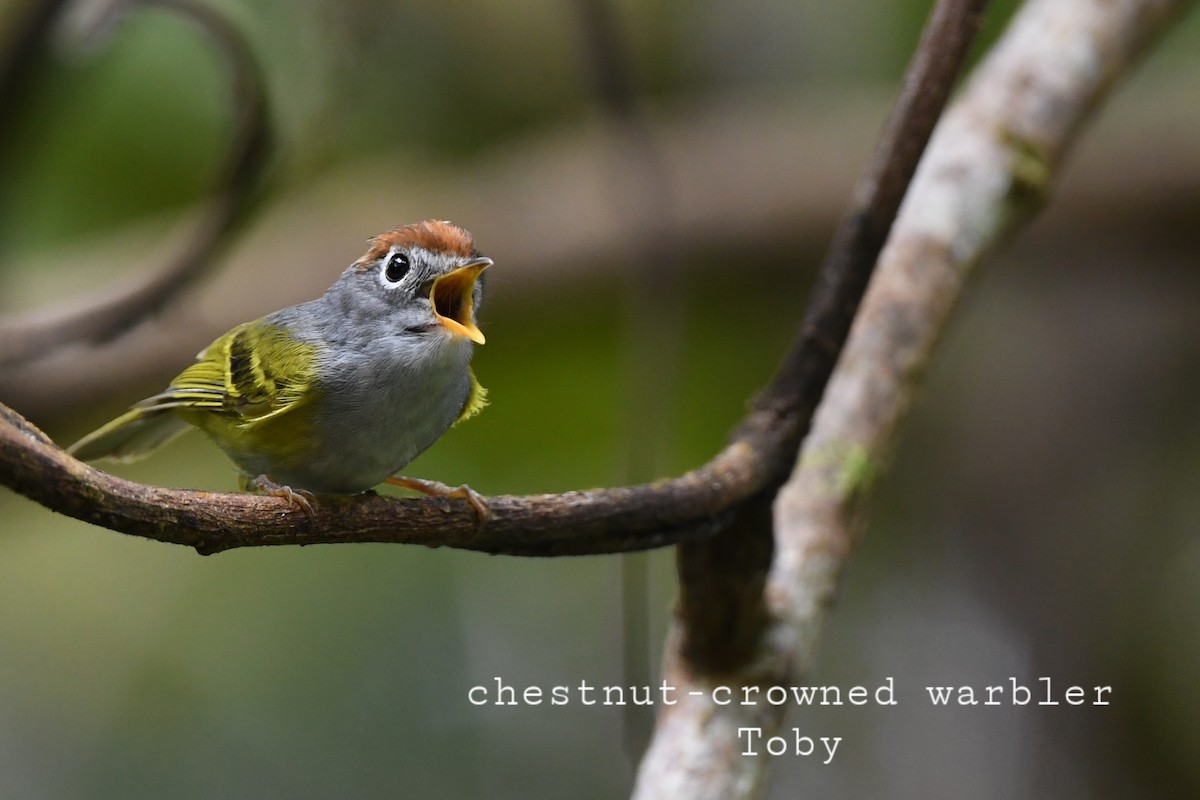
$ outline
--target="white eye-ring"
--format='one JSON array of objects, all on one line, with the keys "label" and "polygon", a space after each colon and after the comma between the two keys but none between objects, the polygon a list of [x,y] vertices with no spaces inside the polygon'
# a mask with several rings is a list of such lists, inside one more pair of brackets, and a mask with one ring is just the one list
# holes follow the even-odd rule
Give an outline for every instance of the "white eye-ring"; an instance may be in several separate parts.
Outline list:
[{"label": "white eye-ring", "polygon": [[388,255],[381,270],[381,279],[385,286],[393,287],[399,285],[410,270],[410,260],[406,253],[395,251]]}]

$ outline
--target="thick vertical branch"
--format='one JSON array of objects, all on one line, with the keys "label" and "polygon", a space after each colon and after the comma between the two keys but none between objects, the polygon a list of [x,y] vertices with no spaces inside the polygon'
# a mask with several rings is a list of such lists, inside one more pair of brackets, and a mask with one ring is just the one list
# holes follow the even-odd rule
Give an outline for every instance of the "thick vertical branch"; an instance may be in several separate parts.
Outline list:
[{"label": "thick vertical branch", "polygon": [[807,664],[846,558],[863,523],[862,502],[883,469],[937,343],[976,263],[995,244],[1006,239],[1040,207],[1064,157],[1084,123],[1115,83],[1191,2],[1162,0],[1110,3],[1099,0],[1030,0],[940,124],[901,213],[792,477],[781,491],[776,506],[777,556],[769,582],[775,641],[786,641],[795,670]]},{"label": "thick vertical branch", "polygon": [[987,0],[941,0],[933,10],[871,163],[856,188],[851,208],[839,228],[821,270],[799,335],[776,379],[754,404],[762,413],[751,417],[738,436],[756,436],[752,427],[765,421],[777,438],[776,454],[781,460],[778,482],[768,485],[724,534],[679,548],[680,602],[680,654],[690,672],[723,675],[751,661],[769,617],[762,592],[773,551],[770,510],[775,493],[798,449],[842,347],[876,261],[925,146],[952,87],[979,24]]},{"label": "thick vertical branch", "polygon": [[[777,729],[783,710],[772,706],[716,705],[710,691],[715,685],[795,682],[808,662],[861,521],[861,503],[881,469],[928,360],[974,263],[1037,208],[1057,165],[1087,117],[1114,82],[1189,3],[1182,0],[1142,0],[1119,4],[1090,0],[1030,0],[939,128],[899,217],[793,475],[777,498],[775,552],[765,588],[764,629],[756,648],[736,673],[722,676],[690,670],[678,641],[668,647],[667,681],[680,688],[680,703],[665,709],[639,776],[635,797],[741,798],[755,795],[765,770],[765,757],[744,755],[737,728],[758,728],[768,736]],[[770,406],[778,396],[779,381],[763,399]]]},{"label": "thick vertical branch", "polygon": [[656,734],[639,772],[635,798],[738,798],[755,796],[765,774],[765,761],[741,756],[737,735],[740,728],[776,729],[783,709],[773,706],[713,705],[712,690],[717,685],[755,685],[778,677],[780,654],[766,639],[773,623],[765,586],[774,557],[772,502],[805,433],[836,362],[890,227],[979,25],[986,0],[940,0],[931,14],[872,162],[857,187],[850,211],[840,226],[822,269],[799,335],[775,381],[763,393],[735,438],[745,441],[774,437],[772,473],[781,476],[741,506],[717,536],[678,547],[679,608],[664,660],[666,681],[680,689],[680,704],[662,709]]}]

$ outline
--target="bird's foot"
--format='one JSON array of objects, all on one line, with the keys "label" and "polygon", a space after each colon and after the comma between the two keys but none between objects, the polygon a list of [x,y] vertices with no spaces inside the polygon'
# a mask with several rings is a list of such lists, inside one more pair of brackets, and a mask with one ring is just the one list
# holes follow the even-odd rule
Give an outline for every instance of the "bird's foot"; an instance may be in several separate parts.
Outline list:
[{"label": "bird's foot", "polygon": [[465,484],[456,487],[452,487],[436,481],[398,476],[391,476],[384,481],[388,484],[412,490],[430,496],[436,496],[466,500],[475,510],[480,526],[492,517],[492,513],[483,497]]},{"label": "bird's foot", "polygon": [[311,521],[315,519],[315,510],[318,505],[315,495],[306,490],[298,490],[275,482],[266,475],[260,475],[254,478],[243,476],[242,485],[245,490],[265,495],[279,497],[286,499],[289,505],[303,511]]}]

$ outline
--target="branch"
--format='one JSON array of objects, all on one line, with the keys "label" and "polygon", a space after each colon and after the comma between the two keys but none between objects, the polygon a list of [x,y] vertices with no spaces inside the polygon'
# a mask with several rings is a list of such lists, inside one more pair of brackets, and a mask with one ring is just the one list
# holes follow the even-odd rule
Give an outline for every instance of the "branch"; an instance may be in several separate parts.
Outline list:
[{"label": "branch", "polygon": [[853,201],[832,242],[798,336],[774,381],[758,398],[739,435],[750,433],[745,426],[765,422],[775,434],[767,457],[778,480],[742,509],[743,518],[723,535],[681,548],[678,559],[681,588],[679,648],[690,670],[720,674],[735,670],[752,658],[768,620],[762,588],[772,557],[771,503],[792,464],[839,355],[883,244],[926,144],[950,92],[988,0],[939,0],[930,16],[872,160],[856,188]]},{"label": "branch", "polygon": [[197,282],[216,264],[216,256],[249,211],[270,160],[272,138],[263,79],[249,46],[238,30],[207,5],[189,0],[137,0],[142,5],[157,6],[183,15],[201,27],[216,42],[231,72],[236,124],[215,187],[202,221],[174,257],[159,269],[148,273],[110,293],[77,300],[23,317],[0,319],[0,365],[18,363],[42,357],[69,343],[99,343],[117,336],[158,311]]},{"label": "branch", "polygon": [[[755,796],[766,772],[766,761],[744,757],[738,750],[738,728],[776,729],[784,713],[779,706],[715,706],[711,700],[714,685],[759,684],[764,677],[764,654],[787,657],[771,650],[773,614],[765,581],[776,557],[771,507],[782,476],[738,509],[736,518],[716,536],[679,547],[680,603],[664,657],[664,680],[680,690],[680,703],[662,708],[653,741],[639,769],[634,798],[738,798]],[[738,436],[765,418],[778,433],[772,456],[787,460],[785,472],[796,454],[832,372],[895,216],[979,25],[987,0],[940,0],[931,13],[878,146],[824,262],[799,335],[776,378],[756,402]]]},{"label": "branch", "polygon": [[768,622],[752,659],[735,674],[716,679],[691,673],[675,642],[668,654],[666,680],[678,689],[679,703],[664,709],[656,736],[639,775],[636,797],[742,798],[756,795],[769,756],[743,757],[736,736],[739,727],[758,727],[768,737],[779,729],[783,706],[715,706],[709,693],[715,684],[768,686],[799,681],[811,658],[823,622],[831,606],[843,566],[862,528],[862,507],[884,465],[936,345],[975,263],[992,247],[1009,236],[1039,208],[1055,171],[1087,118],[1114,83],[1190,3],[1185,0],[1146,0],[1117,4],[1094,0],[1029,0],[940,125],[911,188],[793,474],[779,494],[775,507],[775,554],[766,583]]},{"label": "branch", "polygon": [[17,413],[0,404],[0,482],[57,512],[117,531],[191,547],[205,555],[245,546],[298,545],[325,543],[380,542],[444,546],[518,556],[561,556],[629,552],[660,547],[711,534],[725,516],[766,480],[766,475],[753,447],[743,442],[732,445],[703,467],[672,480],[638,486],[570,492],[561,495],[503,496],[486,499],[494,515],[482,526],[468,503],[437,498],[407,500],[370,495],[347,498],[322,498],[311,519],[282,498],[243,494],[203,492],[145,486],[112,476],[74,459]]},{"label": "branch", "polygon": [[779,494],[776,510],[778,556],[769,581],[776,632],[791,643],[789,658],[798,669],[806,665],[843,565],[861,530],[863,501],[886,463],[937,344],[976,264],[995,244],[1007,240],[1042,207],[1065,156],[1089,118],[1117,82],[1193,2],[1189,0],[1142,0],[1117,4],[1096,0],[1029,0],[941,123],[891,238],[846,349],[791,478]]},{"label": "branch", "polygon": [[55,21],[69,0],[34,0],[14,27],[15,32],[11,38],[12,47],[7,52],[0,55],[0,109],[9,110],[0,125],[11,124],[12,119],[11,109],[20,102],[36,62],[41,53]]}]

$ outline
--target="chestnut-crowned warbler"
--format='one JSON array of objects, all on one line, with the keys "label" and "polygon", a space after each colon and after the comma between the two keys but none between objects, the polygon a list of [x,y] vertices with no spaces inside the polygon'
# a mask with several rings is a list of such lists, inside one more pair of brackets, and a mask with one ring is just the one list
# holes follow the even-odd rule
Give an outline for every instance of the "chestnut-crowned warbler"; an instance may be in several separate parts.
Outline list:
[{"label": "chestnut-crowned warbler", "polygon": [[482,518],[488,512],[471,489],[394,476],[454,424],[477,413],[485,404],[485,393],[469,366],[473,345],[486,341],[474,318],[482,296],[481,273],[494,262],[478,253],[470,233],[445,221],[426,221],[398,227],[371,239],[369,251],[347,268],[323,296],[235,327],[208,346],[164,391],[136,404],[129,411],[73,444],[68,451],[81,460],[140,458],[194,425],[208,434],[241,470],[243,488],[283,496],[310,513],[314,495],[347,495],[363,492],[384,481],[428,493],[468,498]]}]

